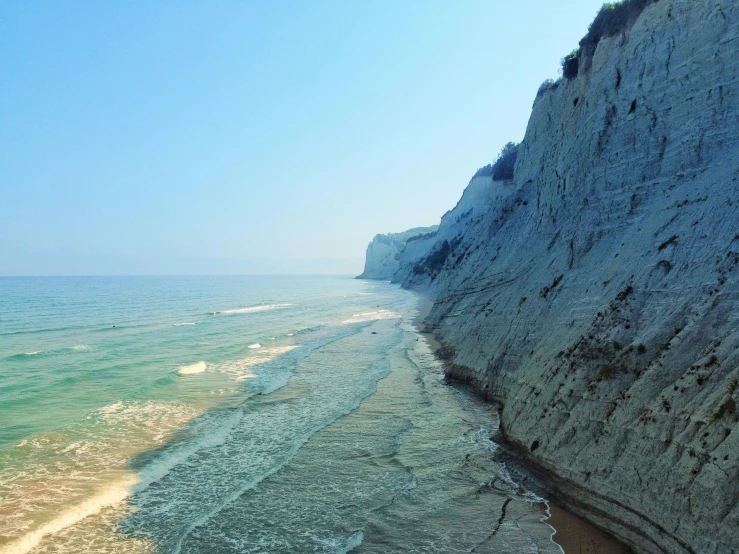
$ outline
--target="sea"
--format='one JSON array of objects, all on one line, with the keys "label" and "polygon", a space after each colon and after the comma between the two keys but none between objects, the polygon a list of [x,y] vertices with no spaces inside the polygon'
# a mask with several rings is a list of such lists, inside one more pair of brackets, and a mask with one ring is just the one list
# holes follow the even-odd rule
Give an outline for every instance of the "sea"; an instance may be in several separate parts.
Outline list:
[{"label": "sea", "polygon": [[443,368],[413,324],[422,299],[388,282],[358,280],[345,276],[204,276],[200,277],[76,277],[0,278],[0,553],[344,553],[429,552],[558,553],[545,500],[519,486],[496,456],[497,412],[468,391],[444,380]]}]

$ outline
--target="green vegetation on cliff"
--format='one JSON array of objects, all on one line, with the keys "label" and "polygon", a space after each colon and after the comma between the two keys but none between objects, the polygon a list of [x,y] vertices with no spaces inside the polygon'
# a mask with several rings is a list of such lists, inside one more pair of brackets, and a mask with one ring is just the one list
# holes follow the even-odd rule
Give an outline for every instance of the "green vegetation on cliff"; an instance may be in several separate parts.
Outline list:
[{"label": "green vegetation on cliff", "polygon": [[635,22],[647,6],[660,0],[623,0],[616,2],[609,2],[604,4],[589,27],[587,34],[580,40],[579,47],[562,59],[562,70],[564,78],[571,79],[577,76],[581,62],[592,57],[601,39],[611,37],[627,31]]},{"label": "green vegetation on cliff", "polygon": [[502,149],[495,161],[477,170],[472,178],[487,176],[492,176],[493,180],[502,181],[512,179],[514,174],[514,169],[518,154],[519,143],[508,142]]}]

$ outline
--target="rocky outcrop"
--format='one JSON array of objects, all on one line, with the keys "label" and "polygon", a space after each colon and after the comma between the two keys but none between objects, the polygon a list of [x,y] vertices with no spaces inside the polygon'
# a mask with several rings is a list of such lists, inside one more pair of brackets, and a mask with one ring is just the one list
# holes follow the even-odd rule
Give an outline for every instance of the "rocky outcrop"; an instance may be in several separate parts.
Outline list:
[{"label": "rocky outcrop", "polygon": [[[417,244],[431,244],[438,226],[414,228],[404,232],[392,234],[378,234],[368,246],[366,256],[364,272],[356,278],[367,279],[390,280],[398,269],[401,255],[406,254],[410,243],[417,243],[411,245],[410,250],[414,251]],[[422,252],[427,251],[423,247]]]},{"label": "rocky outcrop", "polygon": [[436,302],[426,322],[441,340],[451,376],[471,382],[480,392],[503,403],[501,426],[508,440],[546,472],[574,510],[643,552],[700,553],[739,552],[739,142],[739,4],[734,0],[663,0],[647,6],[632,27],[617,36],[603,39],[576,77],[545,88],[537,98],[518,156],[513,183],[471,183],[469,208],[455,208],[444,217],[436,235],[410,256],[401,253],[391,272],[394,281],[429,294]]}]

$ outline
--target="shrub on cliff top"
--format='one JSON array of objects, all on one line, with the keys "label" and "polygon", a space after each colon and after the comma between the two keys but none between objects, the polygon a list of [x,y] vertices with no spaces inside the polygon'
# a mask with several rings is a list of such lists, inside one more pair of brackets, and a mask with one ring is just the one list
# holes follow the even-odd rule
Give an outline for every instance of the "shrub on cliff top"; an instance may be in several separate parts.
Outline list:
[{"label": "shrub on cliff top", "polygon": [[560,85],[560,80],[554,81],[556,80],[550,78],[544,81],[540,86],[537,92],[536,99],[540,98],[544,94],[549,91],[554,90]]},{"label": "shrub on cliff top", "polygon": [[589,27],[588,32],[580,42],[580,47],[587,53],[592,54],[600,40],[604,38],[614,36],[625,31],[632,26],[647,5],[657,2],[659,0],[622,0],[617,2],[610,2],[604,4]]},{"label": "shrub on cliff top", "polygon": [[512,179],[514,175],[514,169],[518,153],[519,143],[509,142],[502,149],[497,159],[492,165],[492,176],[494,180],[499,181]]},{"label": "shrub on cliff top", "polygon": [[563,78],[571,79],[577,76],[579,68],[580,48],[574,50],[568,55],[562,59],[562,64]]},{"label": "shrub on cliff top", "polygon": [[487,177],[491,176],[493,171],[492,168],[492,164],[488,164],[478,169],[476,173],[473,175],[473,179],[477,177]]},{"label": "shrub on cliff top", "polygon": [[516,162],[519,145],[518,143],[508,142],[503,148],[494,162],[478,169],[472,178],[481,177],[487,177],[492,176],[493,180],[499,181],[504,180],[508,180],[513,178],[514,168]]},{"label": "shrub on cliff top", "polygon": [[647,6],[660,0],[621,0],[616,2],[610,2],[603,4],[595,18],[590,25],[587,34],[579,41],[579,47],[562,60],[563,75],[569,79],[574,78],[577,74],[581,59],[592,57],[601,39],[611,37],[628,30],[635,22]]},{"label": "shrub on cliff top", "polygon": [[406,241],[406,243],[408,243],[419,240],[430,238],[436,235],[436,231],[430,231],[432,232],[422,233],[409,237]]}]

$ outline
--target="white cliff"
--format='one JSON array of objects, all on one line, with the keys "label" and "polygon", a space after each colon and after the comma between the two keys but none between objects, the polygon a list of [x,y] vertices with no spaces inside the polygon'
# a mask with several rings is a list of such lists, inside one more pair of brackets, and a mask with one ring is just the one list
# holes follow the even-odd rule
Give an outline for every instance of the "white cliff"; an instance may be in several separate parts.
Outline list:
[{"label": "white cliff", "polygon": [[647,7],[632,27],[599,43],[591,61],[581,64],[579,75],[543,91],[536,101],[519,153],[513,183],[471,183],[459,206],[445,216],[436,234],[383,269],[374,265],[372,271],[430,295],[436,301],[427,322],[442,343],[451,376],[471,382],[479,392],[503,404],[501,427],[511,445],[545,471],[550,485],[570,507],[640,551],[703,554],[739,552],[739,220],[739,3],[735,0],[661,0]]},{"label": "white cliff", "polygon": [[404,232],[391,234],[378,234],[368,246],[367,251],[364,271],[358,278],[385,280],[390,280],[398,269],[401,256],[406,250],[408,242],[431,243],[438,226],[415,228]]}]

